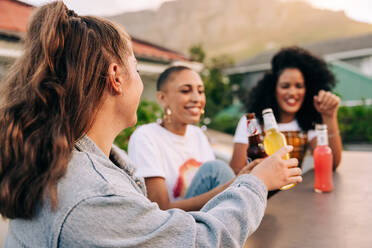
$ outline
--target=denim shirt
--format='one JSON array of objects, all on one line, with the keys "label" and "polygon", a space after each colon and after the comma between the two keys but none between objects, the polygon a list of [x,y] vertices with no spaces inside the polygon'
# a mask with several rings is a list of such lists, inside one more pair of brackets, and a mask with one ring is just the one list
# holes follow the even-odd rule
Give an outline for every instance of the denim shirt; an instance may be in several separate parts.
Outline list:
[{"label": "denim shirt", "polygon": [[87,135],[77,142],[65,176],[58,183],[58,204],[56,209],[52,210],[48,198],[36,208],[36,214],[31,220],[19,219],[10,220],[9,228],[4,247],[136,247],[242,247],[245,241],[257,228],[263,216],[266,205],[267,189],[259,179],[252,175],[241,175],[225,190],[212,199],[199,212],[186,212],[180,209],[160,210],[157,204],[150,201],[146,198],[146,193],[143,179],[137,178],[133,176],[134,169],[125,153],[113,145],[109,159]]}]

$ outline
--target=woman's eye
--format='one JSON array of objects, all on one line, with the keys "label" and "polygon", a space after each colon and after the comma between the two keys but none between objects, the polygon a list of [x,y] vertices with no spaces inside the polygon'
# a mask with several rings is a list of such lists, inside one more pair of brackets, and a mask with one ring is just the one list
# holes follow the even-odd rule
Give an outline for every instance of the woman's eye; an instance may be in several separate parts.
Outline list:
[{"label": "woman's eye", "polygon": [[295,86],[299,89],[305,88],[304,87],[304,85],[300,84],[298,84]]},{"label": "woman's eye", "polygon": [[199,94],[202,94],[206,91],[203,90],[199,90]]}]

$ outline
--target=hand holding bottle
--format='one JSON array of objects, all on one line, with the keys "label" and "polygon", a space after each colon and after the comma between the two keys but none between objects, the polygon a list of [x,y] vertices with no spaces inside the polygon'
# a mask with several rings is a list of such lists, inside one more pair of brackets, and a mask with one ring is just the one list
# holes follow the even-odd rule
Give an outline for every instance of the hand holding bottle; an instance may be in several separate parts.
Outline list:
[{"label": "hand holding bottle", "polygon": [[263,161],[253,168],[251,174],[261,179],[266,186],[268,190],[273,190],[278,189],[286,185],[290,184],[294,184],[302,182],[301,170],[298,166],[298,160],[294,158],[288,159],[283,159],[284,156],[293,150],[293,146],[285,146],[277,152],[265,159]]}]

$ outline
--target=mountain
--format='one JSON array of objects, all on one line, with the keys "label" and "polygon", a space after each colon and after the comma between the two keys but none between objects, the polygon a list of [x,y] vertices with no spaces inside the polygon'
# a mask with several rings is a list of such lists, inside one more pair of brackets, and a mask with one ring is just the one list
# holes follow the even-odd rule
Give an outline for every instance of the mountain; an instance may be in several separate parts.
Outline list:
[{"label": "mountain", "polygon": [[209,57],[226,54],[233,56],[238,61],[246,58],[264,50],[279,47],[284,45],[309,43],[334,38],[352,36],[372,32],[372,25],[352,20],[341,11],[332,11],[317,9],[304,2],[283,2],[279,0],[179,0],[166,2],[157,10],[150,10],[121,14],[109,18],[122,25],[129,33],[137,38],[146,40],[187,54],[190,46],[199,43],[203,45]]}]

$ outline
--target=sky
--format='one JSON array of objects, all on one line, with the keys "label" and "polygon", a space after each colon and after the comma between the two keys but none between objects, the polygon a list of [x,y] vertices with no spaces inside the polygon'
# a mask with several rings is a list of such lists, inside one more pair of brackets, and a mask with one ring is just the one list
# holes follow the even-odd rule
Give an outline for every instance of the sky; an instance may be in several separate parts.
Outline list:
[{"label": "sky", "polygon": [[[89,14],[93,15],[106,16],[118,14],[123,12],[136,11],[146,9],[156,9],[164,2],[173,0],[64,0],[65,4],[70,8],[74,10],[79,14],[84,15]],[[311,4],[315,7],[332,10],[341,10],[345,11],[346,15],[355,20],[372,23],[372,0],[302,0]],[[35,5],[39,5],[49,1],[47,0],[22,0],[25,2]],[[292,0],[280,0],[283,1],[294,1]]]}]

